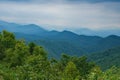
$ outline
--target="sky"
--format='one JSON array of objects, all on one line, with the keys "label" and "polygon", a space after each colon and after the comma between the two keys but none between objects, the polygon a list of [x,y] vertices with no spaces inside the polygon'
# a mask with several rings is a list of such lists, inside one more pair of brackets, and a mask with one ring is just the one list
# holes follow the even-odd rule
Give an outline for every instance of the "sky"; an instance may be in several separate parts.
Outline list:
[{"label": "sky", "polygon": [[75,30],[83,28],[91,29],[91,30],[110,29],[120,29],[120,0],[0,0],[0,20],[22,24],[36,24],[41,26],[46,29],[51,30],[57,30],[59,31],[67,29],[68,30]]}]

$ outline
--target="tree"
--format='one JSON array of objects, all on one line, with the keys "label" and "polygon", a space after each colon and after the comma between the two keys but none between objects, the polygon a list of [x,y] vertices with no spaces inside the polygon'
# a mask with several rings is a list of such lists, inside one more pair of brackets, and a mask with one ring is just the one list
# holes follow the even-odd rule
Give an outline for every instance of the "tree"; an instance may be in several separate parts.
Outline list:
[{"label": "tree", "polygon": [[72,57],[72,60],[75,64],[80,73],[80,75],[85,78],[86,78],[89,73],[90,73],[91,69],[95,67],[95,64],[93,62],[89,62],[87,61],[87,57],[83,56],[81,57]]},{"label": "tree", "polygon": [[114,66],[104,72],[102,78],[106,80],[106,79],[111,80],[120,80],[120,68],[118,68]]},{"label": "tree", "polygon": [[39,55],[43,56],[43,58],[47,59],[47,54],[45,50],[41,47],[39,46],[35,46],[33,51],[33,55],[37,55],[35,56]]},{"label": "tree", "polygon": [[100,79],[104,80],[98,76],[101,76],[102,74],[102,72],[99,66],[97,66],[92,69],[91,70],[87,77],[88,80],[102,80]]},{"label": "tree", "polygon": [[26,62],[25,72],[29,71],[30,72],[26,73],[28,76],[29,79],[30,77],[34,80],[42,79],[40,80],[44,79],[42,80],[48,80],[49,78],[50,72],[49,74],[50,69],[50,65],[49,61],[39,54],[37,55],[31,55],[27,57],[25,62]]},{"label": "tree", "polygon": [[15,38],[14,34],[11,33],[4,30],[4,32],[3,30],[0,34],[0,60],[2,60],[5,56],[5,50],[9,48],[11,48],[15,46]]},{"label": "tree", "polygon": [[34,49],[34,47],[37,45],[35,43],[31,42],[27,45],[29,46],[29,51],[32,56]]},{"label": "tree", "polygon": [[1,42],[4,46],[6,48],[11,48],[15,46],[15,42],[16,42],[14,34],[6,31],[4,30],[2,33],[2,37],[1,35],[2,39],[1,37]]},{"label": "tree", "polygon": [[27,46],[26,46],[24,42],[20,41],[17,41],[16,46],[15,44],[15,48],[10,48],[7,50],[6,51],[6,56],[5,61],[9,63],[10,67],[15,67],[19,65],[22,65],[24,63],[25,59],[29,54],[29,50]]},{"label": "tree", "polygon": [[4,54],[5,49],[4,44],[3,46],[1,39],[2,41],[2,35],[0,33],[0,60],[2,60],[5,56],[5,52]]},{"label": "tree", "polygon": [[64,73],[63,76],[64,74],[63,80],[74,80],[79,76],[79,72],[76,67],[76,66],[73,62],[69,61],[71,62],[68,62],[67,66],[65,68]]},{"label": "tree", "polygon": [[69,61],[71,58],[72,57],[66,54],[62,54],[61,59],[61,63],[64,65],[66,65]]}]

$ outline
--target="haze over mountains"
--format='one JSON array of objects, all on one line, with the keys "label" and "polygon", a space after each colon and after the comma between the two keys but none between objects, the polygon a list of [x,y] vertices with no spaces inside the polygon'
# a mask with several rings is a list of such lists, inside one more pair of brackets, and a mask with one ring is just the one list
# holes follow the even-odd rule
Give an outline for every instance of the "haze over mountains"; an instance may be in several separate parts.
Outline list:
[{"label": "haze over mountains", "polygon": [[[47,32],[56,33],[54,32],[58,32],[60,31],[51,30],[53,31],[46,30],[43,28],[45,26],[41,26],[43,27],[34,24],[23,25],[14,23],[11,23],[3,21],[0,20],[0,28],[1,26],[0,30],[6,29],[7,30],[13,32],[25,33],[30,34],[35,34],[36,36],[36,33],[44,33],[45,34]],[[97,36],[106,37],[110,35],[116,35],[120,36],[120,29],[104,29],[100,30],[102,29],[98,30],[93,30],[86,28],[77,28],[79,29],[67,30],[70,32],[71,31],[79,35],[84,35],[93,36]],[[66,29],[65,31],[67,31]]]},{"label": "haze over mountains", "polygon": [[[49,31],[39,26],[34,24],[22,25],[14,23],[9,23],[4,21],[0,21],[0,31],[5,30],[7,30],[11,32],[14,32],[17,38],[19,39],[23,38],[27,40],[28,41],[32,41],[44,47],[50,54],[50,56],[60,58],[58,57],[62,54],[60,53],[69,53],[69,55],[77,55],[79,56],[84,55],[90,53],[103,51],[108,49],[111,48],[120,46],[120,39],[119,34],[120,36],[119,30],[108,30],[105,34],[104,30],[102,31],[98,31],[98,33],[94,32],[96,31],[91,32],[91,30],[87,29],[88,30],[84,29],[79,30],[79,32],[80,34],[76,34],[70,31],[65,30],[61,32],[53,30],[54,31]],[[100,35],[98,34],[101,34],[110,35],[106,37],[99,37]],[[88,33],[92,33],[91,36],[86,35],[86,34],[90,34]],[[83,35],[79,35],[81,34],[85,34]]]}]

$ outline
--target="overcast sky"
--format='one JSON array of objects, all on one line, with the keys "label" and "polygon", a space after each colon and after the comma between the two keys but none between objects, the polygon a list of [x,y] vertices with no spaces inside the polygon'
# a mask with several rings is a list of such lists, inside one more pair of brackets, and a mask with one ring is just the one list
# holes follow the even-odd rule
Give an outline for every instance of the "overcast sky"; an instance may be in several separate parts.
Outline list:
[{"label": "overcast sky", "polygon": [[25,24],[29,24],[33,23],[41,26],[46,29],[55,30],[73,29],[86,28],[95,30],[102,29],[114,29],[119,28],[120,30],[120,0],[0,0],[0,20],[2,20],[10,22],[20,23]]}]

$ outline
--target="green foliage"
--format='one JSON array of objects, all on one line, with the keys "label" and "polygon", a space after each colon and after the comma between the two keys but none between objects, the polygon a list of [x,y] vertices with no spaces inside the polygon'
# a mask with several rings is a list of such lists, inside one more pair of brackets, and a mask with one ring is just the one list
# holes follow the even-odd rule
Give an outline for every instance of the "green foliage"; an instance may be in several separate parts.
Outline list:
[{"label": "green foliage", "polygon": [[32,42],[28,44],[29,46],[29,51],[32,55],[33,54],[34,48],[36,45],[36,44]]},{"label": "green foliage", "polygon": [[89,55],[88,57],[90,61],[93,61],[97,63],[97,65],[101,66],[102,69],[105,70],[112,67],[114,65],[118,67],[120,66],[120,47],[116,47],[114,48],[113,48],[106,50],[102,52],[94,53]]},{"label": "green foliage", "polygon": [[[29,43],[29,45],[26,45],[24,41],[19,40],[15,40],[15,38],[13,34],[6,31],[3,31],[1,35],[0,33],[0,80],[120,80],[120,68],[114,67],[111,68],[103,72],[98,66],[91,62],[88,62],[86,57],[85,56],[81,57],[71,56],[64,54],[62,55],[60,60],[57,60],[53,58],[49,59],[48,58],[46,51],[41,47],[36,45],[33,43]],[[3,56],[4,54],[4,58]]]},{"label": "green foliage", "polygon": [[120,80],[120,68],[118,68],[114,66],[112,67],[105,72],[105,76],[103,77],[104,79],[115,80]]},{"label": "green foliage", "polygon": [[104,72],[101,71],[99,67],[94,68],[93,71],[92,70],[88,77],[88,80],[120,80],[120,68],[118,68],[114,66]]},{"label": "green foliage", "polygon": [[4,31],[0,33],[0,60],[2,60],[5,56],[5,50],[9,48],[13,48],[14,47],[16,42],[14,34],[6,31],[4,29]]},{"label": "green foliage", "polygon": [[9,48],[14,47],[15,43],[15,37],[13,33],[8,32],[4,30],[2,33],[2,37],[1,42],[4,46],[5,48]]},{"label": "green foliage", "polygon": [[97,66],[93,68],[88,75],[87,79],[90,80],[98,80],[102,78],[97,78],[102,75],[102,71],[101,71],[100,67]]},{"label": "green foliage", "polygon": [[79,75],[79,71],[77,69],[76,65],[72,62],[68,62],[67,66],[65,68],[64,72],[64,76],[63,80],[75,80]]},{"label": "green foliage", "polygon": [[87,57],[84,56],[79,58],[75,57],[72,57],[73,62],[75,63],[78,69],[81,74],[81,76],[87,77],[86,76],[86,74],[89,74],[91,69],[96,66],[95,65],[95,64],[91,62],[89,62],[87,61]]},{"label": "green foliage", "polygon": [[11,67],[14,67],[20,65],[22,65],[24,63],[25,59],[25,56],[26,58],[29,54],[29,51],[28,46],[26,46],[24,42],[20,41],[18,41],[15,46],[14,48],[10,48],[6,50],[6,56],[4,60],[8,63],[9,63],[10,68]]},{"label": "green foliage", "polygon": [[0,60],[2,60],[5,56],[5,52],[4,54],[5,48],[0,42]]},{"label": "green foliage", "polygon": [[42,47],[38,46],[35,46],[34,48],[33,55],[38,55],[39,54],[45,58],[47,58],[47,54]]},{"label": "green foliage", "polygon": [[75,62],[74,63],[76,66],[79,72],[80,72],[80,76],[83,76],[85,79],[87,76],[87,74],[89,74],[92,68],[96,66],[93,62],[89,62],[87,61],[87,57],[83,56],[81,57],[72,56],[72,57],[65,54],[63,54],[61,58],[61,62],[64,68],[69,61]]}]

